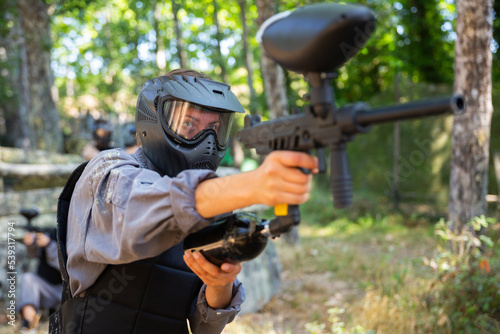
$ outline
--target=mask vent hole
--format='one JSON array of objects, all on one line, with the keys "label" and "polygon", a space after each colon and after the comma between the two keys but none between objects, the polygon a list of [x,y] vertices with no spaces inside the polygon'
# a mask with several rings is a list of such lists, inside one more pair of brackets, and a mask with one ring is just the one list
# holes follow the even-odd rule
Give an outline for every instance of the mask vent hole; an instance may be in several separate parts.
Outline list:
[{"label": "mask vent hole", "polygon": [[216,167],[214,163],[210,161],[203,161],[193,164],[193,169],[205,169],[216,170]]},{"label": "mask vent hole", "polygon": [[139,108],[137,116],[137,121],[140,122],[151,122],[155,123],[157,122],[157,118],[155,112],[152,111],[144,100],[142,96],[141,97],[139,104]]}]

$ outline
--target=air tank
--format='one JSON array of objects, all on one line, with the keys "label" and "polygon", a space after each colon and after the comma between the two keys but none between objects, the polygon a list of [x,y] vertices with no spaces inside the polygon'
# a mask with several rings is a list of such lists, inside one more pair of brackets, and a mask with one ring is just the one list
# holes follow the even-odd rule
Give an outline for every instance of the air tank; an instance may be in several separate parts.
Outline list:
[{"label": "air tank", "polygon": [[254,214],[247,212],[239,212],[228,216],[217,221],[211,225],[197,232],[190,234],[184,241],[184,251],[200,251],[205,257],[209,261],[219,266],[223,263],[230,263],[245,262],[256,258],[265,248],[267,244],[268,238],[263,232],[265,228],[262,220]]}]

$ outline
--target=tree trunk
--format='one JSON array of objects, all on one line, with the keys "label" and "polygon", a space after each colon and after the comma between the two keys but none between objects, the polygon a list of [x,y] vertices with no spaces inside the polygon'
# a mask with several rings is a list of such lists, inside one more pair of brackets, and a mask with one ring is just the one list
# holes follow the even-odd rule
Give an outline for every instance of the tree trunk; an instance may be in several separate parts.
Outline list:
[{"label": "tree trunk", "polygon": [[30,147],[53,152],[62,152],[63,142],[62,132],[59,126],[59,115],[52,94],[53,85],[54,81],[51,66],[51,60],[50,55],[51,45],[49,7],[43,0],[34,1],[26,0],[19,0],[17,3],[19,10],[19,15],[21,23],[21,27],[24,37],[26,63],[20,66],[26,66],[27,71],[29,102],[29,126],[32,134],[31,138]]},{"label": "tree trunk", "polygon": [[[288,106],[286,92],[285,80],[282,68],[265,54],[265,52],[261,46],[262,75],[264,80],[264,85],[266,94],[267,106],[269,110],[271,119],[283,116],[288,114]],[[275,14],[274,1],[266,0],[258,0],[256,1],[258,12],[258,18],[257,22],[260,27],[264,21]]]},{"label": "tree trunk", "polygon": [[[2,120],[5,125],[1,128],[1,144],[5,146],[23,148],[29,148],[29,145],[32,141],[28,115],[29,109],[29,85],[27,67],[25,39],[23,34],[19,12],[15,0],[10,0],[2,4],[2,16],[0,19],[4,26],[1,31],[0,40],[0,47],[5,50],[4,56],[0,57],[0,66],[3,74],[0,78],[3,89],[0,92],[0,98],[2,102],[0,105],[0,125]],[[11,28],[4,28],[10,26]]]},{"label": "tree trunk", "polygon": [[246,0],[237,0],[240,8],[240,17],[242,24],[243,29],[242,38],[243,46],[242,44],[242,49],[245,66],[247,70],[247,83],[249,88],[250,98],[250,113],[255,115],[257,107],[256,93],[253,84],[253,67],[252,69],[253,58],[252,54],[249,50],[248,41],[248,27],[246,21]]},{"label": "tree trunk", "polygon": [[225,60],[222,54],[221,47],[221,42],[223,38],[221,31],[219,22],[218,17],[218,8],[217,1],[213,0],[213,5],[214,9],[213,12],[213,23],[216,28],[216,32],[215,36],[216,42],[215,52],[217,65],[219,66],[220,70],[220,77],[224,83],[228,84],[227,69],[226,70]]},{"label": "tree trunk", "polygon": [[178,12],[180,7],[181,6],[176,3],[176,0],[171,0],[172,6],[172,11],[174,19],[174,26],[176,38],[176,44],[180,67],[182,68],[186,68],[187,64],[187,57],[183,42],[181,28],[180,30],[180,25],[178,17]]},{"label": "tree trunk", "polygon": [[166,66],[165,45],[164,40],[160,33],[160,29],[159,28],[158,23],[162,18],[159,6],[158,5],[158,1],[154,1],[154,14],[153,23],[156,36],[156,64],[160,70],[165,70]]},{"label": "tree trunk", "polygon": [[457,20],[456,24],[457,36],[455,51],[455,91],[464,95],[466,100],[466,110],[463,115],[455,116],[452,133],[452,152],[450,188],[449,218],[455,229],[461,230],[467,222],[476,217],[486,213],[487,203],[485,198],[487,193],[489,150],[491,115],[493,111],[491,87],[492,55],[491,48],[493,16],[492,12],[493,0],[457,0]]}]

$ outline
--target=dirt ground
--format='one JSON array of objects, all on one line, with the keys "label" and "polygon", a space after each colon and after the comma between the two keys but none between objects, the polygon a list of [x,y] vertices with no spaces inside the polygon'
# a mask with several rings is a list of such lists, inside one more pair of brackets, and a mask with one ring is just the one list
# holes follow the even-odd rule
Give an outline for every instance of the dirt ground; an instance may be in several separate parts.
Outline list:
[{"label": "dirt ground", "polygon": [[328,309],[337,307],[341,308],[351,301],[362,298],[364,291],[344,281],[337,280],[332,273],[307,273],[293,276],[284,271],[281,289],[261,311],[254,313],[241,315],[236,318],[234,322],[228,325],[223,333],[228,334],[286,334],[308,334],[305,328],[305,324],[317,321],[324,323],[328,322]]},{"label": "dirt ground", "polygon": [[[262,310],[256,313],[240,315],[224,330],[223,334],[280,334],[284,333],[303,334],[309,333],[305,330],[305,324],[314,321],[327,322],[327,309],[335,307],[342,307],[345,303],[362,297],[363,291],[343,281],[338,280],[330,273],[316,273],[291,275],[284,270],[281,289]],[[0,320],[0,334],[12,334],[16,333],[13,327],[6,324],[7,320],[4,316]],[[48,334],[48,323],[45,316],[40,323],[38,334]]]}]

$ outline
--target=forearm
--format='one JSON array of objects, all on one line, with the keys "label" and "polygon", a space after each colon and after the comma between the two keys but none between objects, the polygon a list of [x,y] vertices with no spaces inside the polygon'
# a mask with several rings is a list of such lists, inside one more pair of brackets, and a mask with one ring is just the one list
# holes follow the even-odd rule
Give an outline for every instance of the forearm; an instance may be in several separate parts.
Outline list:
[{"label": "forearm", "polygon": [[206,294],[207,304],[213,309],[224,309],[230,304],[232,297],[233,282],[225,286],[217,287],[207,286],[205,294]]},{"label": "forearm", "polygon": [[316,173],[318,164],[316,158],[300,152],[280,151],[274,151],[267,156],[263,163],[256,169],[252,171],[204,181],[199,184],[195,191],[195,209],[204,218],[212,217],[255,204],[264,204],[272,206],[283,203],[292,204],[302,204],[309,198],[311,175],[306,175],[296,167],[302,167]]},{"label": "forearm", "polygon": [[229,212],[255,204],[257,202],[253,193],[253,189],[252,182],[255,182],[253,171],[207,180],[199,184],[195,191],[195,207],[197,212],[204,218],[214,217],[221,214]]}]

